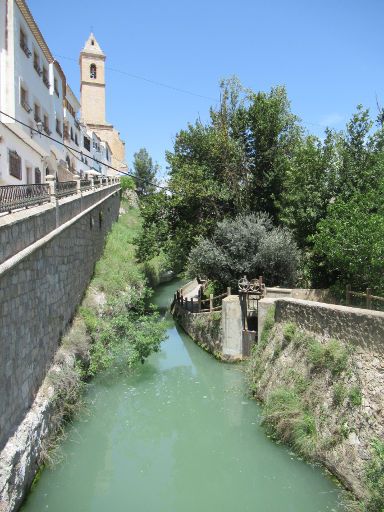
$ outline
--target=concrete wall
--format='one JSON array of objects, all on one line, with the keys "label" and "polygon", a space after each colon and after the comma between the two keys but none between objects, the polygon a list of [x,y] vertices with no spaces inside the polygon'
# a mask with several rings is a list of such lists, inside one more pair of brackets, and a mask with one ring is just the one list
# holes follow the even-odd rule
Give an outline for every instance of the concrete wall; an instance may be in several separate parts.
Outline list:
[{"label": "concrete wall", "polygon": [[275,318],[277,322],[287,322],[291,321],[296,323],[302,328],[322,336],[337,338],[347,343],[375,349],[378,353],[384,353],[384,313],[376,311],[295,299],[277,299],[275,303],[276,307]]},{"label": "concrete wall", "polygon": [[[110,194],[83,211],[5,261],[0,266],[0,390],[0,450],[19,424],[30,406],[58,347],[59,341],[70,321],[80,301],[93,272],[94,264],[102,253],[106,234],[118,216],[120,201],[119,191],[114,186],[102,191]],[[11,229],[12,233],[18,233],[26,243],[48,228],[44,224],[44,218],[52,226],[52,207],[41,213],[43,217],[38,220],[39,214],[33,221],[37,231],[31,237],[29,219],[25,218],[16,223]],[[75,203],[81,199],[63,204],[63,220],[76,213]],[[93,199],[85,199],[86,204]]]}]

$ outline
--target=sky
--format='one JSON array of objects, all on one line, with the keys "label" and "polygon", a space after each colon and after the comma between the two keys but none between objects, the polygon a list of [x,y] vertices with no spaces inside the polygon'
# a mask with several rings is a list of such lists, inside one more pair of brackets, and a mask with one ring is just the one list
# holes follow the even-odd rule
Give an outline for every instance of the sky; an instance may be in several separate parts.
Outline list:
[{"label": "sky", "polygon": [[52,52],[60,63],[74,92],[80,97],[78,56],[92,30],[107,57],[106,66],[107,121],[117,127],[126,143],[126,158],[131,168],[134,153],[144,146],[166,172],[165,150],[171,150],[178,131],[197,119],[208,120],[210,106],[218,105],[220,79],[237,75],[246,88],[267,91],[273,86],[285,84],[293,113],[301,118],[309,132],[322,136],[326,126],[341,130],[360,103],[369,108],[375,118],[377,113],[376,98],[384,107],[384,0],[189,0],[68,0],[61,2],[42,0],[26,0]]}]

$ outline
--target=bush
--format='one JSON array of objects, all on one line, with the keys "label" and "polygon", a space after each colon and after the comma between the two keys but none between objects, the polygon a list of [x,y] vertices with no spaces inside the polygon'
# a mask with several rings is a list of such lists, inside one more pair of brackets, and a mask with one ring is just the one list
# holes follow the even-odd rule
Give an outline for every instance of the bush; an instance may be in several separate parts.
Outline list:
[{"label": "bush", "polygon": [[366,482],[370,495],[366,508],[367,512],[382,512],[384,509],[384,442],[379,440],[374,440],[372,443],[372,457],[367,467],[366,474]]},{"label": "bush", "polygon": [[349,401],[353,406],[358,407],[362,404],[362,394],[360,388],[357,386],[355,386],[349,391],[348,396]]},{"label": "bush", "polygon": [[193,276],[197,275],[219,283],[222,287],[231,286],[236,290],[238,281],[242,276],[247,275],[248,279],[258,278],[261,274],[268,286],[281,285],[289,286],[295,283],[297,270],[299,262],[299,251],[290,231],[286,228],[274,227],[271,218],[265,213],[239,215],[233,219],[226,219],[219,223],[210,239],[201,238],[197,245],[191,250],[188,260],[188,272]]},{"label": "bush", "polygon": [[122,176],[120,179],[120,181],[121,189],[123,193],[127,190],[135,190],[135,183],[133,178],[129,176]]}]

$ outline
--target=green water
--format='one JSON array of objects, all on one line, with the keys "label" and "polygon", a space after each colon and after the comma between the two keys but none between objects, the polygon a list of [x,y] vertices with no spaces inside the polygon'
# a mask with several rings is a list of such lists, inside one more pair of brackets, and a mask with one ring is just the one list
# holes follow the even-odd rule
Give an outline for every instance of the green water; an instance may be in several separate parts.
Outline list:
[{"label": "green water", "polygon": [[[23,512],[103,512],[107,511],[158,512],[247,512],[321,512],[338,510],[339,490],[320,470],[299,460],[286,448],[275,444],[268,439],[260,425],[261,407],[246,397],[244,377],[241,367],[219,363],[197,346],[170,321],[168,337],[160,353],[154,355],[133,374],[105,375],[94,380],[87,394],[88,412],[71,425],[69,435],[63,446],[64,461],[52,470],[46,469],[22,508]],[[178,284],[174,282],[159,288],[154,301],[161,307],[167,306]]]}]

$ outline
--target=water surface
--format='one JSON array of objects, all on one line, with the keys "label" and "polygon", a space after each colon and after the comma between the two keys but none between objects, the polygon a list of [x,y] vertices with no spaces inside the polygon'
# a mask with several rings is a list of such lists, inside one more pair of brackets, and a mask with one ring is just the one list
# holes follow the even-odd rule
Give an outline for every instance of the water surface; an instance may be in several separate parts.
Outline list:
[{"label": "water surface", "polygon": [[[193,343],[170,319],[167,340],[158,354],[153,354],[146,363],[132,374],[106,374],[94,380],[87,394],[90,411],[70,426],[68,438],[63,445],[64,461],[53,469],[46,469],[24,505],[23,512],[41,512],[47,510],[58,512],[103,512],[107,511],[160,512],[234,512],[313,512],[338,511],[339,489],[320,470],[299,460],[286,448],[269,441],[260,425],[261,407],[247,397],[242,366],[219,363]],[[161,307],[168,306],[178,282],[159,287],[154,300]]]}]

